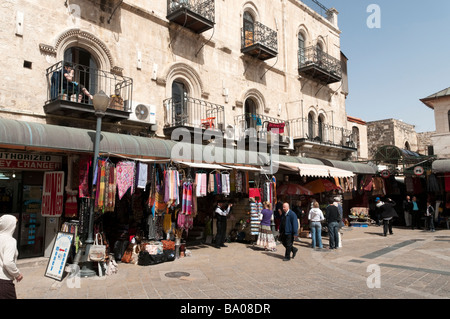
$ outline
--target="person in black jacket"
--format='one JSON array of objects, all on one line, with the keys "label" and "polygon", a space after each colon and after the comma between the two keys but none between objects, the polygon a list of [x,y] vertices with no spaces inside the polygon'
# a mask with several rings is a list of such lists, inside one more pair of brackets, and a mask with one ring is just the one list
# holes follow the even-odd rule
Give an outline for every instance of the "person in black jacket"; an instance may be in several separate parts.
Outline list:
[{"label": "person in black jacket", "polygon": [[329,249],[337,249],[338,245],[339,236],[338,232],[339,228],[339,222],[340,220],[338,207],[337,207],[333,204],[334,200],[332,198],[327,208],[326,209],[326,216],[327,224],[329,235]]},{"label": "person in black jacket", "polygon": [[383,236],[387,236],[387,232],[389,231],[390,235],[393,235],[392,226],[392,224],[393,218],[398,217],[398,215],[394,207],[395,207],[396,203],[388,197],[387,201],[389,201],[384,203],[385,202],[380,201],[377,203],[377,207],[380,207],[381,213],[381,217],[383,220]]}]

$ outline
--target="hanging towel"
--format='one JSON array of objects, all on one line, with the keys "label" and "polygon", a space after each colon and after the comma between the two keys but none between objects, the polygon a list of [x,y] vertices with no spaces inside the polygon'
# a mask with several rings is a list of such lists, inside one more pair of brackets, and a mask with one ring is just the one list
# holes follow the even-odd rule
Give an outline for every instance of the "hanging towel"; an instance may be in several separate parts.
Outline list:
[{"label": "hanging towel", "polygon": [[221,174],[222,190],[222,194],[227,195],[231,194],[230,193],[230,175],[227,173],[223,173]]},{"label": "hanging towel", "polygon": [[88,198],[90,193],[89,188],[89,174],[91,167],[92,163],[92,159],[87,157],[84,157],[80,159],[79,172],[79,197],[82,198]]},{"label": "hanging towel", "polygon": [[138,163],[137,168],[137,188],[145,189],[147,184],[148,165],[145,163]]},{"label": "hanging towel", "polygon": [[135,163],[130,161],[125,161],[117,163],[117,174],[116,181],[118,192],[119,199],[121,199],[127,191],[131,188],[131,193],[134,194],[134,185],[135,167]]}]

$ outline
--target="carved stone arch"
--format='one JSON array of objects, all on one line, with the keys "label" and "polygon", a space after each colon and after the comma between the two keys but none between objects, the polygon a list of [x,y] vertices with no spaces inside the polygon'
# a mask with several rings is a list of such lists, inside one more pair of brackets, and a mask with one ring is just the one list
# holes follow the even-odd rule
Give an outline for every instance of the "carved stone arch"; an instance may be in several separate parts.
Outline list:
[{"label": "carved stone arch", "polygon": [[311,41],[312,39],[309,31],[307,27],[303,24],[302,24],[298,27],[297,32],[297,40],[299,34],[302,34],[303,37],[305,42],[305,47],[307,47],[311,46]]},{"label": "carved stone arch", "polygon": [[259,90],[255,89],[250,89],[243,93],[241,100],[244,104],[246,100],[250,98],[254,101],[256,105],[258,110],[262,110],[266,112],[268,111],[265,99],[263,95]]},{"label": "carved stone arch", "polygon": [[105,43],[91,33],[78,29],[70,29],[60,34],[57,38],[54,47],[57,60],[63,60],[64,56],[64,53],[68,48],[76,46],[84,49],[90,52],[97,63],[99,69],[106,70],[111,70],[111,72],[116,73],[121,72],[122,69],[116,66],[111,52]]},{"label": "carved stone arch", "polygon": [[319,46],[319,44],[322,48],[323,52],[328,52],[327,42],[325,40],[322,36],[318,36],[316,42],[316,46]]},{"label": "carved stone arch", "polygon": [[249,12],[253,17],[255,22],[260,20],[259,15],[259,13],[257,7],[254,3],[253,1],[246,1],[248,2],[244,3],[241,14],[242,17],[244,13],[245,12]]},{"label": "carved stone arch", "polygon": [[176,80],[182,81],[186,86],[188,90],[190,96],[196,98],[206,98],[210,95],[204,91],[204,86],[200,76],[196,70],[187,64],[179,62],[181,63],[176,63],[170,66],[165,73],[166,95],[167,98],[171,97],[172,92],[171,91],[173,81]]}]

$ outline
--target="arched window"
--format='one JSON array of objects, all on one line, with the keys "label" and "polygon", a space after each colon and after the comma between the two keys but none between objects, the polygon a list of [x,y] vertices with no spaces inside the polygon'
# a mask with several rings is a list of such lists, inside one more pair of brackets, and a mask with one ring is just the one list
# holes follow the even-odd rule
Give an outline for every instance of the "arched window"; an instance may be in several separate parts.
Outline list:
[{"label": "arched window", "polygon": [[[247,98],[245,102],[245,114],[246,128],[251,128],[256,129],[258,125],[262,124],[258,121],[257,109],[257,106],[254,100],[250,98]],[[259,121],[261,121],[260,118]]]},{"label": "arched window", "polygon": [[448,112],[448,119],[449,131],[450,133],[450,109]]},{"label": "arched window", "polygon": [[77,82],[83,87],[84,87],[90,92],[95,92],[92,94],[99,91],[97,78],[98,74],[98,65],[93,55],[88,51],[82,48],[78,47],[70,47],[64,51],[64,62],[71,62],[73,65],[75,80]]},{"label": "arched window", "polygon": [[322,141],[324,140],[324,120],[323,115],[322,115],[318,117],[318,136],[321,142]]},{"label": "arched window", "polygon": [[308,115],[308,139],[312,140],[313,138],[314,140],[314,115],[311,111]]},{"label": "arched window", "polygon": [[172,105],[173,117],[172,122],[175,126],[180,125],[185,125],[186,123],[188,111],[187,108],[187,99],[188,93],[184,83],[180,81],[174,81],[172,84]]},{"label": "arched window", "polygon": [[243,16],[243,24],[245,47],[250,46],[254,44],[254,19],[250,13],[246,11]]},{"label": "arched window", "polygon": [[302,66],[305,62],[306,58],[305,57],[305,40],[304,36],[300,33],[298,35],[298,47],[299,61],[299,65]]},{"label": "arched window", "polygon": [[411,148],[409,142],[405,142],[405,149],[409,151],[411,150]]}]

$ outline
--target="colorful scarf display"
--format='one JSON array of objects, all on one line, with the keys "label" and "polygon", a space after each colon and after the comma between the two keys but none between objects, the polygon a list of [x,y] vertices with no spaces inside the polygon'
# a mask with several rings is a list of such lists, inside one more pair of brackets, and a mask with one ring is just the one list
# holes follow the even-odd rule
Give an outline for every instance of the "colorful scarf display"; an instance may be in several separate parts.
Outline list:
[{"label": "colorful scarf display", "polygon": [[182,214],[189,215],[193,214],[193,187],[192,183],[186,182],[184,184],[183,182],[182,205]]},{"label": "colorful scarf display", "polygon": [[123,199],[122,198],[131,187],[131,194],[135,193],[134,192],[134,188],[135,182],[134,184],[135,170],[135,162],[129,161],[122,161],[117,164],[117,175],[116,180],[118,191],[119,199]]}]

